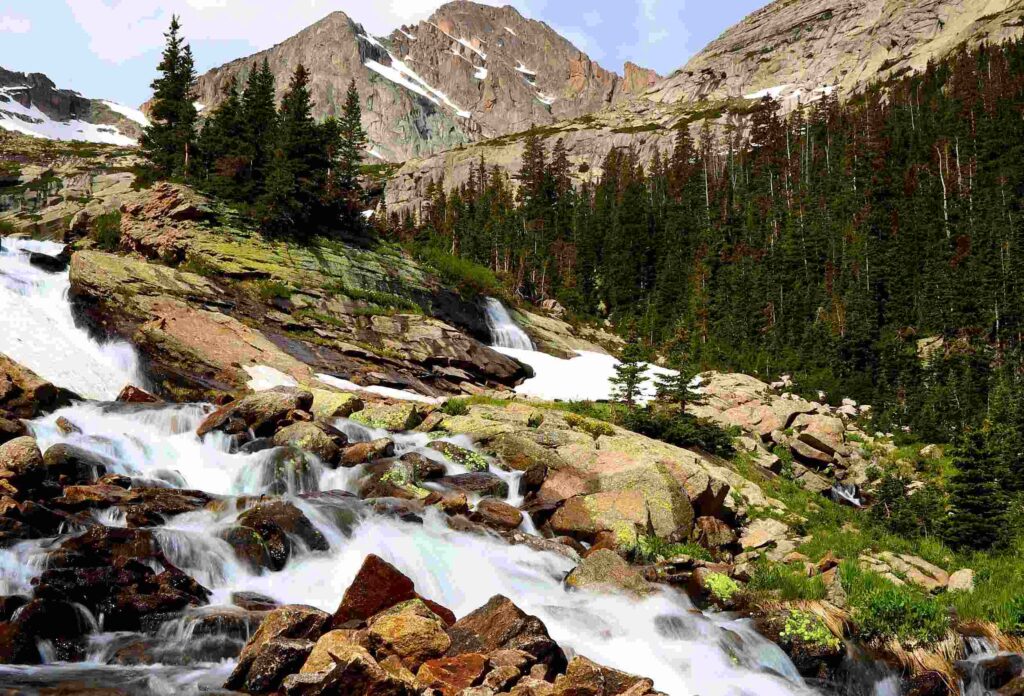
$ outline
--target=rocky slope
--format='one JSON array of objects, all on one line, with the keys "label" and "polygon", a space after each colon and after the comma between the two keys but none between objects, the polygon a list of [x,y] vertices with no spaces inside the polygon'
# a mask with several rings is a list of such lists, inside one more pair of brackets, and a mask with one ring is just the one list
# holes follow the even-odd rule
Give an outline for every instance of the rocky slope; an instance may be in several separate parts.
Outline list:
[{"label": "rocky slope", "polygon": [[208,108],[218,104],[231,77],[244,80],[252,66],[266,57],[277,78],[279,94],[285,90],[289,76],[299,62],[311,71],[311,88],[318,118],[339,113],[349,81],[354,79],[362,97],[364,125],[368,133],[372,152],[381,159],[397,162],[481,140],[589,113],[649,87],[655,75],[636,66],[628,65],[625,79],[605,70],[545,24],[526,19],[511,7],[495,8],[461,0],[441,7],[428,21],[398,29],[387,37],[372,38],[355,20],[338,11],[271,49],[212,70],[198,78],[198,100]]},{"label": "rocky slope", "polygon": [[77,140],[122,145],[132,145],[141,134],[145,119],[134,110],[106,101],[86,98],[71,90],[58,89],[51,79],[40,73],[22,73],[9,71],[0,67],[0,128],[54,140]]},{"label": "rocky slope", "polygon": [[[563,139],[580,180],[599,176],[601,162],[613,147],[632,147],[648,162],[656,150],[667,151],[671,146],[674,128],[684,124],[694,129],[708,119],[721,126],[744,126],[743,115],[755,101],[771,93],[787,110],[836,90],[847,96],[869,84],[922,69],[930,59],[941,57],[964,43],[1005,40],[1024,33],[1024,3],[1019,0],[915,0],[908,2],[825,0],[778,0],[728,30],[674,74],[652,86],[642,95],[580,118],[564,120],[538,129],[549,151],[557,139]],[[389,211],[416,212],[429,182],[443,179],[447,188],[457,187],[468,179],[471,164],[481,158],[510,172],[518,169],[524,142],[522,133],[407,162],[390,180],[385,198]]]},{"label": "rocky slope", "polygon": [[1024,32],[1024,3],[1019,0],[915,0],[909,3],[879,0],[776,0],[730,29],[691,59],[685,66],[647,92],[644,97],[660,104],[721,98],[771,94],[789,107],[820,97],[824,90],[839,89],[841,94],[852,94],[867,84],[924,69],[929,60],[940,58],[963,43],[1000,42]]}]

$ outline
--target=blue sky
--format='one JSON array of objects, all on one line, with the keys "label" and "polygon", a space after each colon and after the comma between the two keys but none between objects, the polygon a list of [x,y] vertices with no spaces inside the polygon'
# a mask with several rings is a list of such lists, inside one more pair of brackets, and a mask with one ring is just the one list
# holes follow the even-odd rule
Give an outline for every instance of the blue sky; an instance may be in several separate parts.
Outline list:
[{"label": "blue sky", "polygon": [[[86,95],[138,106],[147,97],[170,14],[180,14],[200,72],[278,43],[334,10],[343,10],[374,34],[387,34],[398,25],[426,18],[443,0],[188,0],[3,0],[0,4],[0,68],[46,73],[61,87],[72,88]],[[483,0],[489,4],[512,4],[529,17],[546,22],[607,68],[620,72],[626,59],[666,74],[683,65],[688,58],[727,28],[768,1],[761,0]]]}]

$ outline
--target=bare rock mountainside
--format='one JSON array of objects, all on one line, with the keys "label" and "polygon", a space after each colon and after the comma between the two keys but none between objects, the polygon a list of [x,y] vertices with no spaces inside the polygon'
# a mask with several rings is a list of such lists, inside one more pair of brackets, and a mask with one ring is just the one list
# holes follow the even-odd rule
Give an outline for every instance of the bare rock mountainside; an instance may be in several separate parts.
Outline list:
[{"label": "bare rock mountainside", "polygon": [[[660,80],[638,97],[615,100],[605,109],[534,129],[543,137],[549,150],[557,139],[563,139],[571,161],[582,177],[599,177],[601,162],[612,148],[633,146],[644,161],[671,147],[676,126],[685,123],[694,127],[706,118],[742,126],[738,114],[764,96],[772,95],[788,110],[838,89],[841,96],[851,95],[867,85],[923,69],[930,59],[940,58],[961,45],[984,41],[999,42],[1024,33],[1024,0],[777,0],[735,25],[669,77]],[[443,178],[447,188],[457,187],[466,180],[472,167],[483,156],[489,164],[508,169],[518,168],[526,136],[522,133],[407,162],[389,182],[386,200],[389,212],[417,211],[428,183]]]},{"label": "bare rock mountainside", "polygon": [[244,80],[254,64],[266,57],[277,78],[279,95],[286,89],[288,77],[300,62],[310,70],[312,92],[318,118],[340,113],[349,81],[355,79],[364,103],[364,123],[376,158],[396,162],[594,112],[650,87],[658,77],[652,72],[630,65],[625,79],[601,67],[544,23],[526,19],[511,7],[494,8],[460,0],[443,6],[427,21],[395,30],[390,36],[375,38],[345,13],[336,12],[270,49],[211,70],[198,79],[198,100],[208,108],[220,102],[231,78]]},{"label": "bare rock mountainside", "polygon": [[53,81],[41,73],[23,73],[10,71],[0,67],[0,128],[37,137],[59,140],[79,140],[120,145],[132,145],[141,134],[144,118],[135,111],[111,102],[86,98],[72,90],[58,89]]}]

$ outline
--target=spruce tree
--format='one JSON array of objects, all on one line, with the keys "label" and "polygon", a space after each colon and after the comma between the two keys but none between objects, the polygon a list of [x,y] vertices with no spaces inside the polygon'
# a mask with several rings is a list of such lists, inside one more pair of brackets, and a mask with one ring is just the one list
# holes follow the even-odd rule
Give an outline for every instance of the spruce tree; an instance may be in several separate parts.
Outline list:
[{"label": "spruce tree", "polygon": [[658,375],[656,381],[657,397],[660,402],[679,407],[680,412],[685,413],[687,405],[699,405],[706,402],[706,397],[699,392],[695,391],[690,387],[698,373],[688,362],[679,364],[672,373]]},{"label": "spruce tree", "polygon": [[262,194],[271,162],[274,156],[276,133],[277,115],[275,78],[265,57],[259,69],[254,65],[249,75],[242,97],[242,119],[245,129],[245,138],[249,153],[248,174],[248,196],[254,198]]},{"label": "spruce tree", "polygon": [[159,174],[166,177],[187,177],[190,173],[191,160],[194,154],[198,116],[194,103],[194,87],[196,76],[191,50],[179,34],[181,26],[177,16],[173,16],[169,30],[165,35],[166,44],[158,69],[160,76],[152,82],[153,96],[151,118],[151,125],[146,128],[140,142],[142,150]]},{"label": "spruce tree", "polygon": [[227,198],[238,199],[244,194],[242,185],[246,176],[249,160],[249,145],[246,139],[246,129],[243,120],[241,95],[233,78],[227,88],[224,101],[216,108],[207,120],[200,134],[199,145],[203,166],[204,185],[212,192]]},{"label": "spruce tree", "polygon": [[620,362],[615,368],[615,375],[609,380],[612,385],[612,394],[613,398],[631,408],[635,406],[642,395],[641,390],[647,368],[643,358],[643,351],[638,341],[634,338],[628,342],[623,351]]},{"label": "spruce tree", "polygon": [[949,483],[950,515],[946,521],[944,538],[954,548],[972,548],[982,550],[992,548],[1005,539],[1006,515],[1006,497],[999,476],[1001,467],[998,454],[991,441],[991,433],[976,429],[965,433],[955,449],[953,462],[956,472]]},{"label": "spruce tree", "polygon": [[333,162],[332,185],[337,189],[341,206],[339,211],[347,227],[356,227],[361,220],[359,213],[363,194],[360,182],[361,167],[367,142],[362,123],[360,97],[353,79],[348,88],[342,117],[339,122],[338,145],[338,153]]}]

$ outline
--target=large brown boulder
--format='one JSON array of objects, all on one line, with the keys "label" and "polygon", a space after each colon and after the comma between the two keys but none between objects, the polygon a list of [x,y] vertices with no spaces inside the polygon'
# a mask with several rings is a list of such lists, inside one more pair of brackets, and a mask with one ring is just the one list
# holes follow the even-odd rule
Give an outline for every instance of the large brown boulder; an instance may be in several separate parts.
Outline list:
[{"label": "large brown boulder", "polygon": [[0,413],[8,413],[11,417],[29,419],[48,413],[68,405],[78,397],[71,392],[57,387],[43,379],[35,373],[4,355],[0,353]]},{"label": "large brown boulder", "polygon": [[600,549],[589,554],[568,576],[565,581],[567,586],[576,589],[640,595],[651,592],[653,588],[637,569],[627,563],[621,556],[609,549]]},{"label": "large brown boulder", "polygon": [[552,673],[559,671],[566,665],[565,654],[550,636],[541,620],[522,611],[508,598],[498,595],[493,597],[483,606],[459,620],[448,630],[452,641],[447,656],[454,656],[469,653],[490,653],[497,650],[510,649],[520,650],[532,656],[534,660],[547,666]]},{"label": "large brown boulder", "polygon": [[417,681],[421,686],[439,690],[445,696],[457,696],[465,689],[472,687],[481,680],[488,666],[487,658],[483,655],[478,653],[468,653],[452,657],[448,657],[430,660],[424,663],[417,672]]},{"label": "large brown boulder", "polygon": [[408,670],[415,672],[425,661],[444,656],[451,644],[451,640],[447,634],[445,622],[420,599],[411,599],[388,609],[373,617],[368,624],[368,640],[377,656],[395,655]]},{"label": "large brown boulder", "polygon": [[499,500],[492,498],[485,498],[479,502],[470,519],[484,525],[500,531],[510,531],[518,528],[522,522],[522,514],[519,509]]},{"label": "large brown boulder", "polygon": [[[225,688],[237,690],[245,686],[250,678],[250,672],[267,645],[275,640],[286,639],[309,641],[309,649],[292,671],[297,671],[313,649],[314,643],[324,633],[330,620],[330,614],[306,605],[288,605],[271,611],[262,622],[256,632],[248,641],[239,656],[238,663],[225,684]],[[286,675],[280,674],[281,680]]]},{"label": "large brown boulder", "polygon": [[352,583],[346,591],[332,621],[333,627],[341,627],[350,622],[364,622],[374,615],[395,605],[410,600],[416,596],[413,581],[378,556],[372,554],[367,556]]},{"label": "large brown boulder", "polygon": [[42,455],[34,438],[27,436],[11,440],[0,446],[0,482],[4,483],[9,494],[18,492],[32,487],[42,482],[45,472],[45,466]]},{"label": "large brown boulder", "polygon": [[557,533],[592,543],[601,532],[610,532],[614,534],[618,544],[624,548],[635,547],[639,534],[645,534],[650,526],[650,515],[645,497],[638,491],[611,491],[575,497],[566,502],[551,519],[551,529]]},{"label": "large brown boulder", "polygon": [[296,389],[279,388],[250,395],[224,406],[208,416],[197,429],[197,436],[202,437],[211,432],[216,431],[235,433],[251,429],[259,436],[271,436],[276,429],[275,425],[295,409],[307,411],[312,407],[313,396],[310,392]]},{"label": "large brown boulder", "polygon": [[298,422],[283,428],[273,435],[273,444],[277,446],[292,446],[316,455],[321,461],[327,464],[337,464],[341,455],[341,451],[338,445],[319,425],[309,422]]}]

